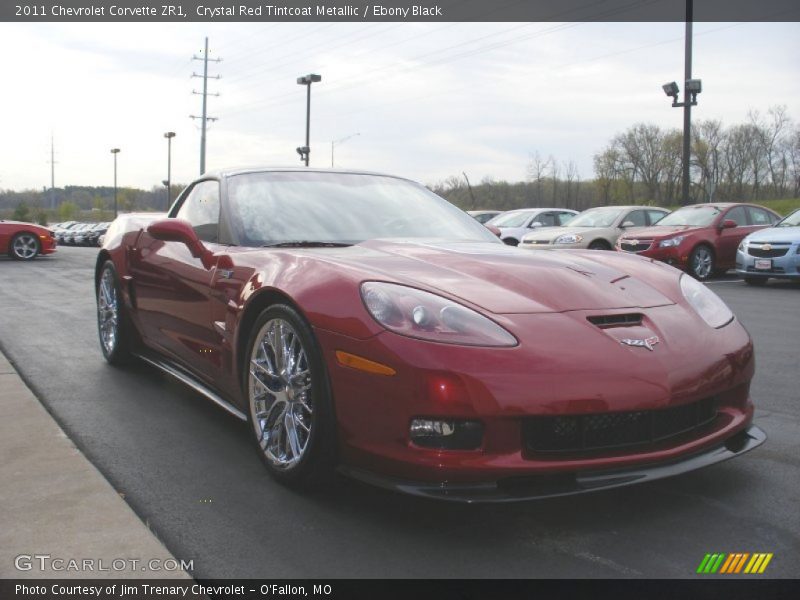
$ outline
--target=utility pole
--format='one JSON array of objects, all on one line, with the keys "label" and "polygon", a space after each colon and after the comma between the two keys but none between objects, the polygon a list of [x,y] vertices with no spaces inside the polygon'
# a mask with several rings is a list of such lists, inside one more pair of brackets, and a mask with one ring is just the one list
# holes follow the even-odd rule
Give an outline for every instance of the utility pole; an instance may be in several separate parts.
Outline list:
[{"label": "utility pole", "polygon": [[206,169],[206,134],[208,121],[216,121],[217,118],[207,116],[207,95],[219,96],[218,93],[209,94],[207,88],[208,79],[221,79],[220,75],[208,77],[208,62],[221,62],[222,58],[212,59],[208,59],[208,39],[206,36],[205,41],[204,53],[202,57],[192,55],[192,60],[203,60],[203,74],[199,75],[193,72],[192,77],[203,78],[203,93],[193,90],[192,93],[198,95],[202,95],[202,116],[189,115],[191,119],[201,119],[201,138],[200,161],[200,174],[202,175]]},{"label": "utility pole", "polygon": [[55,194],[54,183],[54,166],[55,162],[54,157],[54,142],[53,135],[51,132],[51,155],[50,159],[51,173],[50,203],[52,209],[56,208]]}]

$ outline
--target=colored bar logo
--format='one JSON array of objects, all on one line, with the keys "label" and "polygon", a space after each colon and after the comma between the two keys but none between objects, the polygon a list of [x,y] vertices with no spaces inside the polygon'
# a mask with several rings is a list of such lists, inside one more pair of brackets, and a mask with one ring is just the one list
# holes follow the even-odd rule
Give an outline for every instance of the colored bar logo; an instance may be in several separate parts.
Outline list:
[{"label": "colored bar logo", "polygon": [[762,574],[766,569],[773,556],[773,553],[732,553],[728,554],[724,553],[708,553],[704,557],[697,569],[696,573],[701,574]]}]

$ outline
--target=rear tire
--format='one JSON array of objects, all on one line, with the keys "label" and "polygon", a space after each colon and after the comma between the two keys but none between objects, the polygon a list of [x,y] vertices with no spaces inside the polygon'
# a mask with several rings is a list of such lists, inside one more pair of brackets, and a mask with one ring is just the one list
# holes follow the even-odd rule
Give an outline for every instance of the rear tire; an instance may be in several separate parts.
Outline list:
[{"label": "rear tire", "polygon": [[22,232],[15,235],[12,239],[9,248],[9,254],[12,259],[24,261],[32,260],[38,256],[41,251],[41,244],[36,235],[28,232]]},{"label": "rear tire", "polygon": [[745,275],[744,279],[745,283],[749,285],[758,287],[763,286],[767,283],[769,277],[746,277]]},{"label": "rear tire", "polygon": [[312,488],[328,482],[332,477],[336,463],[336,423],[328,378],[321,352],[310,327],[296,310],[286,304],[276,304],[265,309],[255,321],[246,349],[242,371],[243,390],[248,404],[248,420],[252,437],[261,458],[271,475],[281,483],[292,487]]}]

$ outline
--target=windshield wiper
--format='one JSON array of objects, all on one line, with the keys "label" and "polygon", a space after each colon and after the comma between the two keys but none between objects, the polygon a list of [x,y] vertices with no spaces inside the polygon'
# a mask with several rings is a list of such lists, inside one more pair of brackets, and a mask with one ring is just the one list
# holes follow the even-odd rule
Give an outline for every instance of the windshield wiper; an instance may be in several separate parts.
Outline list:
[{"label": "windshield wiper", "polygon": [[350,243],[327,241],[303,240],[296,240],[292,241],[274,242],[262,245],[261,247],[286,248],[304,248],[327,247],[348,247],[354,245]]}]

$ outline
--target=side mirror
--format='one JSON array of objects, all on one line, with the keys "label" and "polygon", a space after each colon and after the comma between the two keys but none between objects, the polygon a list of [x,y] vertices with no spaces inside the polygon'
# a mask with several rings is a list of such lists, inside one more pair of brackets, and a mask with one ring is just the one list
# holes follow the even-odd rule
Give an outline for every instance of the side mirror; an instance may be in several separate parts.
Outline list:
[{"label": "side mirror", "polygon": [[499,238],[501,234],[501,233],[500,229],[493,225],[486,225],[487,229],[488,229],[495,235]]},{"label": "side mirror", "polygon": [[529,225],[529,228],[538,228],[543,226],[543,224],[542,223],[538,221],[535,221]]},{"label": "side mirror", "polygon": [[147,233],[157,240],[164,241],[171,241],[184,243],[189,249],[192,255],[196,258],[202,258],[207,251],[189,222],[184,219],[163,219],[152,222],[147,228]]},{"label": "side mirror", "polygon": [[626,221],[621,224],[621,228],[625,229],[627,228],[634,227],[636,226],[634,222],[629,220],[627,221]]},{"label": "side mirror", "polygon": [[721,228],[724,229],[736,228],[738,226],[735,220],[727,219],[722,222]]}]

